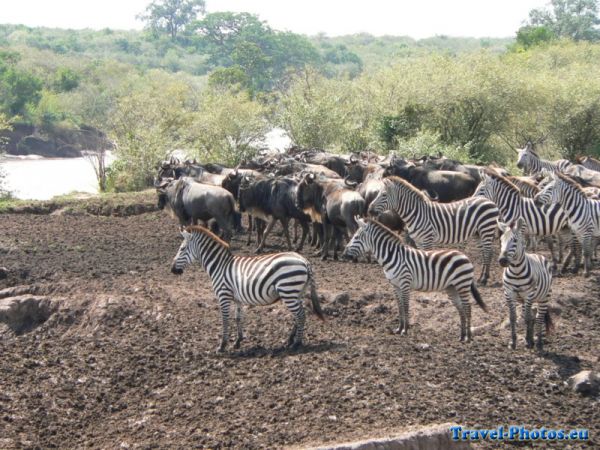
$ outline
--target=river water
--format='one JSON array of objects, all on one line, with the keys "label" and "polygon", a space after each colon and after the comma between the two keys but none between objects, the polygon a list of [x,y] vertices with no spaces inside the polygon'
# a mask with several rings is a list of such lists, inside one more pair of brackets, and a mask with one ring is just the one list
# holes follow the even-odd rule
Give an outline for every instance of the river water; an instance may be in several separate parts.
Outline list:
[{"label": "river water", "polygon": [[[62,195],[74,192],[97,193],[98,189],[96,178],[92,165],[86,158],[45,158],[29,157],[3,157],[0,161],[0,169],[5,175],[4,187],[15,197],[21,199],[29,199],[46,200],[58,195]],[[290,139],[282,129],[274,129],[265,135],[265,143],[269,149],[282,151],[290,145]]]}]

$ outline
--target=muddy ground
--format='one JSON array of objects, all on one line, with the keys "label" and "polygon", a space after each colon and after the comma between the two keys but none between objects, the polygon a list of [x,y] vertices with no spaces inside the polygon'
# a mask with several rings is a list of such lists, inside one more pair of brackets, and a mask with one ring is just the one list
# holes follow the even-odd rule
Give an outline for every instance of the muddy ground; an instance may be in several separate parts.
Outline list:
[{"label": "muddy ground", "polygon": [[[524,347],[521,326],[517,351],[508,350],[509,331],[501,323],[507,315],[499,284],[480,289],[490,313],[473,308],[474,343],[460,344],[458,314],[444,294],[415,294],[411,304],[411,333],[407,338],[390,334],[397,317],[393,292],[377,264],[322,261],[311,256],[328,321],[323,323],[308,315],[307,348],[295,354],[281,349],[292,320],[281,304],[247,310],[245,321],[246,338],[240,350],[216,356],[221,319],[206,275],[198,266],[178,278],[169,272],[170,263],[181,241],[175,225],[167,215],[154,212],[128,217],[10,214],[0,216],[0,265],[8,269],[8,277],[0,281],[0,288],[23,285],[58,302],[58,310],[44,323],[17,333],[0,324],[0,448],[267,448],[300,447],[394,433],[420,425],[447,422],[484,428],[515,424],[533,427],[590,428],[590,444],[572,444],[572,448],[598,448],[600,444],[600,402],[574,393],[564,383],[569,376],[584,369],[599,368],[600,330],[600,269],[588,279],[571,275],[554,280],[553,301],[556,329],[541,355]],[[233,251],[248,253],[242,237],[233,241]],[[480,259],[473,242],[466,250],[480,268]],[[494,264],[492,281],[500,281],[500,268]],[[281,249],[281,237],[274,237],[272,249]]]}]

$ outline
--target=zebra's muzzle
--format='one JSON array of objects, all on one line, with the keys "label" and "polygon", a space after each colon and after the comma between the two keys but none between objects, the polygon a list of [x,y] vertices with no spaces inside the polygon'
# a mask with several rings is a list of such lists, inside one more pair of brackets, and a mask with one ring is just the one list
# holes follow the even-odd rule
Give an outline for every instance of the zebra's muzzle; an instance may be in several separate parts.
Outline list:
[{"label": "zebra's muzzle", "polygon": [[498,261],[499,265],[503,267],[507,267],[509,266],[509,262],[508,258],[504,257],[500,257]]},{"label": "zebra's muzzle", "polygon": [[178,268],[173,264],[171,268],[171,271],[173,274],[180,275],[183,273],[183,269],[179,268]]}]

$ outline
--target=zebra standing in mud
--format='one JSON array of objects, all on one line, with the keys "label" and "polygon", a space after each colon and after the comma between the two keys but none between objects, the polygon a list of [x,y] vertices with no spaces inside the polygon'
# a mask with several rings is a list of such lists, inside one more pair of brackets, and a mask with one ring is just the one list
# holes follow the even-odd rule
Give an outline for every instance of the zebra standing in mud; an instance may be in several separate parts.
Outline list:
[{"label": "zebra standing in mud", "polygon": [[493,253],[493,243],[497,233],[498,207],[492,202],[482,197],[471,197],[466,199],[448,203],[440,203],[432,202],[425,194],[403,179],[393,176],[384,180],[384,187],[369,207],[369,214],[376,215],[388,210],[396,212],[405,224],[410,236],[420,248],[428,250],[437,244],[449,244],[462,243],[474,235],[478,235],[481,242],[483,261],[483,268],[478,282],[484,286],[488,281],[491,261]]},{"label": "zebra standing in mud", "polygon": [[232,303],[235,303],[236,311],[237,337],[234,348],[239,348],[243,337],[241,318],[241,305],[269,305],[280,299],[294,316],[294,325],[288,340],[288,346],[294,349],[301,347],[304,333],[305,313],[303,303],[304,292],[309,284],[312,304],[314,311],[319,318],[323,320],[323,315],[317,295],[314,278],[310,263],[302,256],[293,252],[289,252],[256,256],[238,256],[231,253],[229,245],[205,228],[193,225],[182,232],[183,241],[172,263],[171,271],[175,274],[182,274],[185,267],[196,260],[201,264],[211,279],[214,291],[217,297],[223,320],[222,337],[218,352],[224,352],[229,339],[229,314]]},{"label": "zebra standing in mud", "polygon": [[473,197],[481,196],[490,200],[496,204],[500,210],[504,222],[511,223],[520,217],[524,218],[526,225],[526,233],[529,237],[534,236],[546,237],[546,241],[552,254],[553,263],[556,268],[560,258],[556,256],[552,237],[559,234],[565,241],[570,242],[571,238],[566,214],[559,204],[542,207],[535,203],[534,199],[522,197],[519,188],[493,170],[482,170],[480,174],[481,181]]},{"label": "zebra standing in mud", "polygon": [[529,348],[533,347],[534,320],[531,311],[531,307],[534,300],[538,305],[535,323],[538,350],[543,350],[543,330],[545,325],[548,332],[551,328],[551,322],[548,310],[548,301],[551,290],[552,276],[552,270],[549,263],[545,257],[535,254],[525,253],[525,233],[527,229],[527,223],[520,217],[515,224],[509,225],[499,221],[499,227],[502,232],[499,264],[504,267],[503,284],[506,301],[509,308],[509,316],[511,331],[511,348],[516,349],[516,303],[518,296],[524,300],[523,309],[523,315],[526,328],[526,341]]},{"label": "zebra standing in mud", "polygon": [[474,297],[479,306],[486,312],[486,306],[481,297],[474,281],[474,268],[468,257],[459,251],[451,250],[428,251],[416,249],[402,244],[399,236],[383,225],[372,219],[365,220],[357,218],[358,229],[344,250],[344,257],[357,258],[370,252],[383,268],[386,277],[394,287],[397,295],[399,314],[399,327],[395,332],[405,335],[409,330],[409,297],[411,289],[428,292],[445,290],[458,310],[461,323],[461,333],[460,340],[466,342],[472,340],[470,294]]},{"label": "zebra standing in mud", "polygon": [[525,173],[530,175],[538,173],[545,169],[552,171],[563,171],[573,164],[566,159],[562,159],[555,161],[542,160],[537,153],[533,150],[533,146],[531,142],[528,142],[524,148],[517,150],[518,156],[517,163],[517,167],[523,170]]},{"label": "zebra standing in mud", "polygon": [[569,177],[557,172],[549,174],[550,182],[535,196],[535,202],[539,204],[559,204],[566,213],[570,227],[581,244],[584,257],[584,276],[589,277],[592,263],[591,261],[596,239],[600,236],[600,201],[588,198],[580,185]]}]

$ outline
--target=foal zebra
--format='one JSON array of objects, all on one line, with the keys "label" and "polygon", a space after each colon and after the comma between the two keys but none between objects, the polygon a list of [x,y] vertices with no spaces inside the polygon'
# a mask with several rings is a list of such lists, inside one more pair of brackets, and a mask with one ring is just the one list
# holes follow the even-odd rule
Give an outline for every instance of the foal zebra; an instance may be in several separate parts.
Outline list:
[{"label": "foal zebra", "polygon": [[396,211],[405,224],[410,236],[421,249],[430,250],[436,244],[447,244],[464,242],[475,234],[479,236],[481,242],[483,261],[483,269],[478,282],[484,286],[488,280],[493,250],[492,246],[497,233],[498,208],[492,201],[479,197],[471,197],[463,200],[447,203],[435,203],[419,190],[408,182],[398,177],[389,177],[383,181],[385,186],[371,204],[369,208],[369,214],[376,215],[388,210]]},{"label": "foal zebra", "polygon": [[556,204],[542,207],[535,203],[534,199],[523,197],[519,189],[504,177],[491,170],[481,170],[480,175],[481,181],[474,196],[483,196],[496,204],[501,212],[502,220],[507,223],[511,223],[519,217],[523,217],[526,224],[526,235],[531,236],[540,236],[547,237],[546,241],[550,249],[555,267],[559,262],[554,250],[552,236],[559,235],[562,231],[564,240],[570,241],[568,226],[567,215],[560,205]]},{"label": "foal zebra", "polygon": [[559,173],[550,173],[550,182],[536,195],[535,199],[536,203],[543,204],[559,204],[566,213],[570,227],[581,244],[583,250],[584,260],[584,276],[590,276],[591,262],[595,238],[600,237],[600,200],[596,200],[588,198],[580,185],[569,177]]},{"label": "foal zebra", "polygon": [[533,146],[531,142],[528,142],[524,148],[517,150],[518,154],[517,166],[527,174],[535,174],[540,172],[544,169],[552,171],[563,171],[572,164],[569,160],[562,159],[555,161],[542,160],[537,153],[533,150]]},{"label": "foal zebra", "polygon": [[235,303],[236,311],[237,337],[234,348],[239,348],[243,337],[241,318],[241,305],[269,305],[280,299],[294,316],[294,323],[287,345],[295,349],[301,346],[304,332],[305,314],[303,304],[304,293],[309,283],[312,304],[314,311],[319,318],[323,320],[323,315],[317,295],[311,264],[299,254],[292,252],[254,256],[238,256],[232,254],[227,244],[208,230],[199,226],[192,226],[182,232],[183,241],[172,263],[171,271],[175,274],[182,274],[185,267],[196,260],[201,264],[211,279],[214,291],[217,297],[223,320],[222,337],[218,352],[224,352],[229,339],[229,313],[232,303]]},{"label": "foal zebra", "polygon": [[355,258],[370,252],[383,268],[386,277],[396,290],[399,313],[399,327],[395,332],[406,335],[409,327],[409,296],[412,289],[425,292],[446,290],[458,310],[461,323],[461,341],[467,342],[472,339],[470,294],[474,297],[478,305],[486,312],[486,306],[477,289],[474,279],[474,270],[473,265],[466,255],[458,251],[450,250],[423,251],[402,244],[400,237],[383,225],[372,219],[363,220],[357,217],[358,229],[344,250],[344,256]]},{"label": "foal zebra", "polygon": [[516,223],[510,226],[500,221],[499,226],[503,233],[501,237],[501,250],[499,260],[499,264],[504,267],[503,280],[504,293],[509,310],[509,315],[511,331],[511,348],[516,349],[516,303],[518,296],[524,300],[523,309],[524,321],[526,325],[526,341],[529,348],[533,347],[534,320],[531,313],[531,306],[534,301],[538,302],[538,307],[535,322],[538,349],[543,350],[543,324],[547,326],[547,332],[551,327],[551,322],[548,310],[548,298],[551,292],[552,270],[549,263],[545,257],[535,254],[525,253],[525,233],[527,229],[527,223],[520,217]]}]

